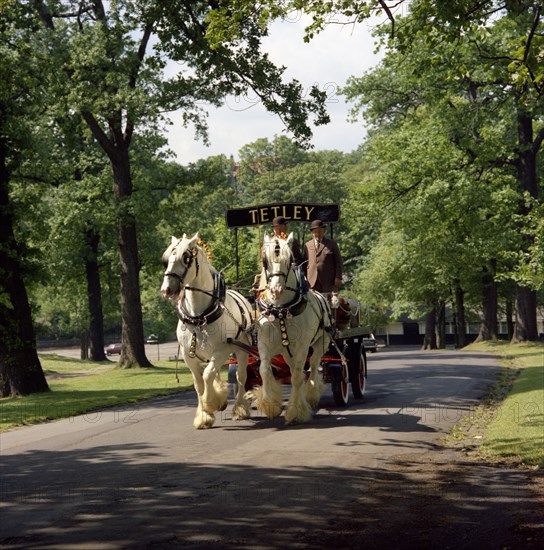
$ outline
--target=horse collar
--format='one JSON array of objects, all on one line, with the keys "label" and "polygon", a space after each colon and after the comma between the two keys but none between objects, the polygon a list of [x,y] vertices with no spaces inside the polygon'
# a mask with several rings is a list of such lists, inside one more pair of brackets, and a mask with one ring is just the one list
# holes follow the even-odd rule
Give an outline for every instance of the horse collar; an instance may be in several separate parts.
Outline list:
[{"label": "horse collar", "polygon": [[257,304],[259,310],[263,315],[276,317],[281,319],[295,317],[302,313],[305,309],[307,304],[307,296],[302,294],[297,293],[297,294],[293,300],[287,304],[275,306],[267,301],[263,296],[259,297]]},{"label": "horse collar", "polygon": [[262,297],[259,298],[257,304],[262,316],[267,317],[269,321],[273,322],[278,319],[281,337],[281,343],[288,353],[291,358],[292,354],[290,347],[290,343],[286,323],[286,319],[294,317],[300,314],[305,310],[307,303],[307,295],[296,294],[295,300],[289,303],[278,307],[269,303]]},{"label": "horse collar", "polygon": [[300,273],[300,269],[293,269],[296,279],[296,288],[286,287],[287,289],[295,292],[295,296],[291,302],[277,306],[270,304],[262,294],[258,299],[257,304],[259,310],[264,315],[287,318],[296,316],[300,314],[305,310],[307,303],[307,298],[308,286],[304,276]]}]

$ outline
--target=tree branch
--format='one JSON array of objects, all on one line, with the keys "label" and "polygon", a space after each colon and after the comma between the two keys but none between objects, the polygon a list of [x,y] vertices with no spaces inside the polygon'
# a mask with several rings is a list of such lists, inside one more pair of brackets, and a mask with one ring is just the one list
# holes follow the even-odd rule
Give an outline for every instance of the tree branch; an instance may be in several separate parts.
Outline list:
[{"label": "tree branch", "polygon": [[391,22],[391,38],[394,38],[395,26],[395,20],[393,15],[391,11],[387,5],[384,0],[379,0],[379,3],[384,11],[385,11],[388,17]]},{"label": "tree branch", "polygon": [[114,156],[115,152],[115,148],[111,141],[98,123],[93,114],[88,111],[83,111],[81,114],[83,118],[91,130],[95,138],[110,158]]},{"label": "tree branch", "polygon": [[[137,78],[144,59],[153,28],[153,22],[148,22],[145,27],[143,35],[138,48],[137,57],[138,62],[134,66],[130,74],[129,81],[129,87],[132,89],[136,88]],[[135,122],[132,115],[127,112],[127,121],[124,135],[124,139],[127,145],[130,143],[133,134]]]},{"label": "tree branch", "polygon": [[[483,13],[483,17],[485,18],[489,18],[490,16],[503,10],[506,8],[506,3],[505,3],[487,12]],[[488,2],[483,2],[481,6],[477,6],[475,9],[470,12],[469,11],[469,15],[487,3]]]},{"label": "tree branch", "polygon": [[98,20],[103,21],[107,20],[106,19],[106,15],[105,10],[103,4],[101,0],[95,0],[93,3],[94,7],[93,10]]},{"label": "tree branch", "polygon": [[[466,12],[465,17],[467,18],[478,11],[482,8],[486,6],[488,4],[493,3],[489,0],[485,0],[475,5],[473,8]],[[504,7],[505,6],[500,6],[502,7],[496,9],[503,9]],[[488,13],[492,13],[494,12],[490,12]]]},{"label": "tree branch", "polygon": [[536,9],[534,18],[533,22],[527,41],[524,52],[523,63],[525,64],[527,61],[531,47],[531,44],[538,25],[540,20],[541,5],[539,4]]},{"label": "tree branch", "polygon": [[54,25],[53,18],[49,10],[44,4],[42,0],[33,0],[34,7],[35,7],[42,22],[47,29],[54,30]]},{"label": "tree branch", "polygon": [[537,134],[533,142],[532,149],[534,154],[536,154],[539,150],[544,140],[544,128],[541,128]]}]

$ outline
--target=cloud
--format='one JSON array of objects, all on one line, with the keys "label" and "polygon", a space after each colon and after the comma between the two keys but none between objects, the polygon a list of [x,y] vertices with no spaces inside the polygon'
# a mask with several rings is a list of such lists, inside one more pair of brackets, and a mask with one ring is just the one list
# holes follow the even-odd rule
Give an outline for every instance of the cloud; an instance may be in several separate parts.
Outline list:
[{"label": "cloud", "polygon": [[[374,40],[371,34],[372,24],[342,25],[332,23],[308,44],[303,42],[304,28],[309,19],[295,16],[288,21],[275,23],[271,26],[269,35],[263,42],[264,49],[276,64],[285,67],[285,79],[297,79],[307,91],[313,84],[327,92],[327,107],[332,122],[325,126],[315,127],[312,143],[316,150],[335,149],[346,152],[356,149],[365,137],[365,130],[361,123],[352,124],[347,122],[349,107],[339,90],[351,75],[361,75],[379,61],[380,56],[374,53]],[[168,134],[170,148],[174,151],[180,164],[187,164],[209,156],[223,154],[236,158],[241,147],[260,138],[272,139],[286,130],[277,115],[269,114],[255,96],[249,94],[241,97],[228,97],[220,108],[210,108],[208,120],[211,146],[207,147],[194,139],[194,127],[183,128],[180,117],[174,113],[171,118],[173,123]]]}]

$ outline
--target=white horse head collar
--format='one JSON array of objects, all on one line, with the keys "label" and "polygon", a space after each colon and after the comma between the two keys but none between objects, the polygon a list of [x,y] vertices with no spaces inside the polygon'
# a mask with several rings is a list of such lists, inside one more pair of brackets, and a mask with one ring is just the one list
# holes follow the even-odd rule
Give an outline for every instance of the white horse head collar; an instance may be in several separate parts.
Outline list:
[{"label": "white horse head collar", "polygon": [[[172,243],[164,253],[162,259],[166,270],[164,274],[165,281],[160,289],[165,297],[174,297],[178,295],[183,288],[189,272],[194,264],[196,269],[193,279],[198,277],[200,267],[198,259],[199,248],[196,244],[198,238],[198,234],[191,239],[187,239],[185,233],[181,239],[172,236]],[[172,286],[171,278],[176,280],[176,286]]]}]

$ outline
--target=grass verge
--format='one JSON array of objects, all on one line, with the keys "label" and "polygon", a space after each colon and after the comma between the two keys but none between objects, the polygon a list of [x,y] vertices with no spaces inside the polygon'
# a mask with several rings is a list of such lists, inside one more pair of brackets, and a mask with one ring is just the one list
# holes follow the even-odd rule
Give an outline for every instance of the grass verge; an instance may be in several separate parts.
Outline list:
[{"label": "grass verge", "polygon": [[108,361],[99,363],[68,358],[54,355],[40,354],[40,359],[51,391],[23,397],[0,399],[0,432],[16,426],[27,425],[86,413],[107,407],[126,405],[156,396],[165,395],[192,389],[192,377],[188,369],[183,365],[178,369],[179,384],[176,380],[175,366],[170,362],[157,362],[155,368],[147,369],[115,369],[115,363]]},{"label": "grass verge", "polygon": [[473,351],[481,351],[496,354],[504,367],[486,399],[457,425],[446,442],[457,447],[461,447],[483,459],[514,464],[534,468],[544,468],[544,345],[539,343],[521,344],[514,345],[502,342],[471,344],[466,350]]}]

